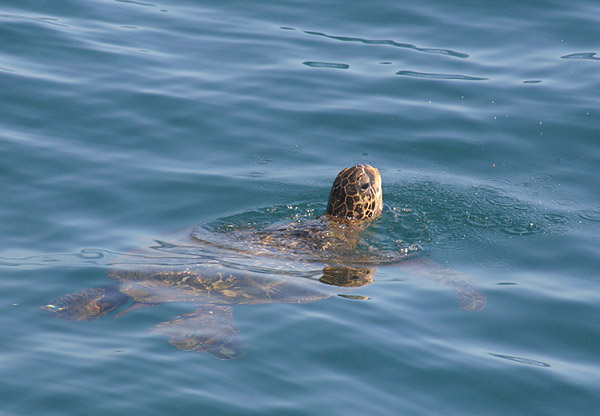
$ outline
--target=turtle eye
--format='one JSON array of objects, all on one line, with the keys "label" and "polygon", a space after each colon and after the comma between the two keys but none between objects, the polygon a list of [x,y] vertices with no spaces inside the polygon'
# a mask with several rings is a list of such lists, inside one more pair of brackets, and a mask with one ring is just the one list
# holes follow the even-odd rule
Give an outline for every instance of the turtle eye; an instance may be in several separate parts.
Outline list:
[{"label": "turtle eye", "polygon": [[368,189],[369,187],[369,183],[366,183],[362,185],[361,188],[363,191]]}]

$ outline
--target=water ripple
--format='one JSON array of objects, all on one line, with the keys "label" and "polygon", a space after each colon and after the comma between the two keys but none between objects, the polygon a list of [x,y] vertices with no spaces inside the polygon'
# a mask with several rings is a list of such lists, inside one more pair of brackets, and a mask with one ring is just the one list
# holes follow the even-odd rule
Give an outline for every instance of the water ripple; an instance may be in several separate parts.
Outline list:
[{"label": "water ripple", "polygon": [[348,64],[338,63],[320,62],[316,61],[304,61],[303,64],[310,67],[319,68],[340,69],[347,69],[350,67]]},{"label": "water ripple", "polygon": [[347,42],[357,42],[370,45],[383,45],[415,50],[420,52],[438,54],[446,55],[464,59],[469,57],[468,54],[455,51],[449,49],[435,48],[422,48],[412,44],[406,43],[401,43],[391,40],[375,40],[351,37],[329,35],[324,33],[311,31],[305,31],[306,34],[325,37],[331,39]]},{"label": "water ripple", "polygon": [[510,235],[517,236],[526,236],[535,234],[539,229],[540,227],[532,222],[527,223],[515,222],[516,223],[510,224],[502,229],[506,233]]},{"label": "water ripple", "polygon": [[490,353],[488,353],[492,356],[523,364],[541,367],[550,367],[550,365],[541,361],[520,357],[502,354]]},{"label": "water ripple", "polygon": [[56,26],[65,27],[69,27],[69,25],[62,23],[59,19],[51,17],[31,17],[22,15],[12,14],[0,14],[0,19],[8,19],[27,22],[41,22],[52,25]]},{"label": "water ripple", "polygon": [[104,266],[111,265],[113,260],[125,254],[102,249],[83,249],[79,252],[75,253],[63,253],[36,255],[24,257],[0,257],[0,266],[7,267],[25,267],[48,266],[48,265],[57,266],[93,265],[100,266]]},{"label": "water ripple", "polygon": [[584,53],[575,53],[563,56],[561,56],[561,59],[574,59],[595,60],[600,60],[600,59],[595,52],[588,52]]},{"label": "water ripple", "polygon": [[484,259],[480,260],[476,258],[474,260],[477,264],[483,267],[494,269],[511,269],[514,267],[513,263],[507,260],[493,257],[490,256]]},{"label": "water ripple", "polygon": [[415,77],[422,78],[434,79],[455,80],[480,81],[488,80],[488,78],[468,76],[465,75],[453,74],[425,73],[413,71],[403,70],[396,73],[398,75]]},{"label": "water ripple", "polygon": [[582,219],[593,222],[600,222],[600,207],[593,209],[585,210],[579,213],[579,215]]},{"label": "water ripple", "polygon": [[130,0],[115,0],[116,2],[123,3],[127,3],[132,4],[149,7],[156,7],[156,5],[151,3],[147,3],[138,1]]}]

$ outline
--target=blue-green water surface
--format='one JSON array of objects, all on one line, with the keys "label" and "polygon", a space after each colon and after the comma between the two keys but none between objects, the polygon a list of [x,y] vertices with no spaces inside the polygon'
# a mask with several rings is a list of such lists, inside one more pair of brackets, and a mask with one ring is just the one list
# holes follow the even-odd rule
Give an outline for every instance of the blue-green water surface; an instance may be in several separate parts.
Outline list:
[{"label": "blue-green water surface", "polygon": [[[592,415],[600,408],[600,173],[600,7],[596,1],[346,1],[142,1],[116,0],[4,1],[0,7],[0,318],[0,415],[45,415]],[[259,213],[272,213],[274,222],[323,214],[332,179],[343,168],[356,163],[373,163],[383,175],[385,210],[372,232],[381,239],[422,246],[426,259],[470,277],[488,301],[480,312],[460,310],[455,293],[396,264],[378,267],[374,283],[358,290],[364,301],[335,296],[308,304],[239,305],[234,314],[246,347],[244,357],[228,361],[176,349],[149,327],[190,310],[177,302],[137,311],[120,319],[74,322],[49,319],[39,308],[60,295],[108,283],[107,269],[121,254],[173,232],[230,216],[250,222]]]}]

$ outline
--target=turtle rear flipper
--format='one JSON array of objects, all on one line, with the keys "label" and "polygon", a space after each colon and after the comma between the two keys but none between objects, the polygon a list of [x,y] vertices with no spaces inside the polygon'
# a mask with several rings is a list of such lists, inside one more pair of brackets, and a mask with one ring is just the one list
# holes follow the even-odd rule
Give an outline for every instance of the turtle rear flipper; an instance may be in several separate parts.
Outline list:
[{"label": "turtle rear flipper", "polygon": [[129,300],[128,296],[119,291],[119,285],[111,285],[87,289],[80,292],[65,295],[55,300],[49,304],[40,308],[50,312],[52,317],[62,319],[76,321],[88,321],[97,319],[119,308]]},{"label": "turtle rear flipper", "polygon": [[195,311],[179,316],[172,320],[160,323],[153,327],[153,331],[170,337],[169,343],[184,351],[194,351],[203,352],[222,360],[236,359],[243,355],[244,344],[239,338],[239,330],[233,320],[233,310],[231,306],[209,304],[200,306]]}]

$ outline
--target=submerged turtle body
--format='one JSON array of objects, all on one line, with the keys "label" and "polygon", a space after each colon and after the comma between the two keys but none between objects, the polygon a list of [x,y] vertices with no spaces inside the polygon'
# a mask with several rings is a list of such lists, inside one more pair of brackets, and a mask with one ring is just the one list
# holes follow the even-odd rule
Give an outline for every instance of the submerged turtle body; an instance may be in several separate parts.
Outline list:
[{"label": "submerged turtle body", "polygon": [[[238,358],[243,352],[243,344],[239,338],[239,331],[233,320],[233,304],[306,303],[372,283],[374,271],[369,265],[397,262],[412,256],[411,252],[389,253],[373,253],[357,249],[361,234],[371,221],[380,215],[383,209],[380,173],[370,165],[358,165],[340,172],[333,185],[325,215],[315,219],[267,227],[259,230],[251,228],[239,228],[217,234],[198,226],[190,235],[171,243],[159,241],[154,245],[138,249],[123,257],[108,273],[115,285],[88,289],[61,297],[43,308],[60,318],[81,321],[97,319],[119,308],[132,299],[131,307],[115,316],[119,317],[132,310],[169,302],[185,302],[195,305],[196,310],[154,326],[153,331],[170,337],[170,343],[183,350],[204,352],[220,359]],[[475,310],[482,309],[486,298],[460,278],[453,278],[444,270],[436,280],[454,289],[461,299],[461,308]]]}]

